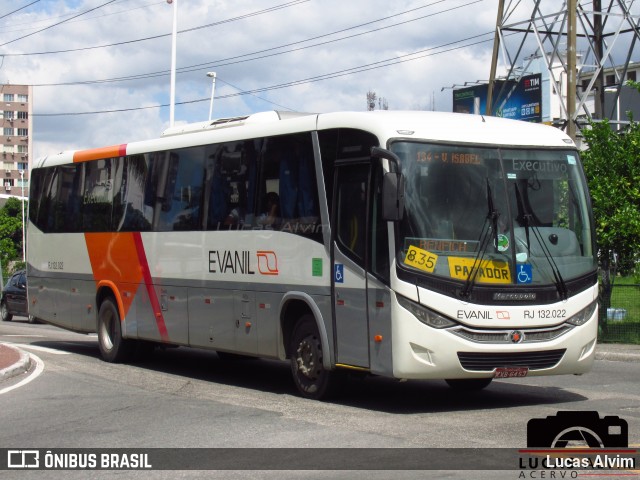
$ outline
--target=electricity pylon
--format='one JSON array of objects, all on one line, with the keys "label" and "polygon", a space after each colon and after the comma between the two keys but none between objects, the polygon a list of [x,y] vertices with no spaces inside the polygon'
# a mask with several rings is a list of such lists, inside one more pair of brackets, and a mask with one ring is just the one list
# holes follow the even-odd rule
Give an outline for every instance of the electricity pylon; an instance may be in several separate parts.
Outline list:
[{"label": "electricity pylon", "polygon": [[[542,67],[550,82],[550,95],[555,95],[559,101],[562,122],[568,134],[574,138],[580,127],[578,120],[582,115],[590,119],[602,119],[609,113],[604,111],[604,71],[612,69],[616,81],[611,86],[616,88],[615,105],[627,76],[627,72],[640,39],[640,3],[633,0],[575,0],[499,0],[487,102],[486,114],[491,115],[493,105],[504,103],[511,93],[507,82],[502,83],[501,90],[493,92],[500,55],[504,66],[504,79],[518,81],[523,76],[531,73],[532,62],[541,62]],[[589,99],[593,99],[593,113],[586,106]]]}]

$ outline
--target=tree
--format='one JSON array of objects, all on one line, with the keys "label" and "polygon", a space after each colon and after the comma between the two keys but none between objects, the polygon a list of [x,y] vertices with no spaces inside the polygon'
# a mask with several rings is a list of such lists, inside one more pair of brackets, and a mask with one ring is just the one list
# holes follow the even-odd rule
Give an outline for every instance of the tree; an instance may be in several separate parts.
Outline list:
[{"label": "tree", "polygon": [[627,129],[617,134],[606,121],[591,124],[591,129],[583,129],[582,133],[589,148],[582,155],[586,175],[592,199],[596,232],[598,241],[601,276],[601,300],[604,309],[610,305],[611,289],[617,268],[623,274],[632,273],[640,257],[640,124],[631,118]]},{"label": "tree", "polygon": [[[2,263],[3,277],[6,278],[11,271],[9,268],[10,264],[16,261],[21,261],[22,243],[22,202],[14,197],[10,197],[0,211],[0,260]],[[25,214],[27,207],[25,204]]]}]

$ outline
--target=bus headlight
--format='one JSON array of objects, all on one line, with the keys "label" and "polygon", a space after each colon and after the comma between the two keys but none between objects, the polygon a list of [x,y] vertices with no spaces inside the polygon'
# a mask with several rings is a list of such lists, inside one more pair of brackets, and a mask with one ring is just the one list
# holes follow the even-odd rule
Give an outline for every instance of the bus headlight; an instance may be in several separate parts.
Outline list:
[{"label": "bus headlight", "polygon": [[583,325],[585,323],[590,319],[594,312],[597,306],[597,301],[594,301],[589,305],[567,320],[567,323],[577,326]]},{"label": "bus headlight", "polygon": [[449,319],[417,303],[412,301],[405,297],[397,295],[398,303],[404,308],[414,315],[419,321],[433,328],[437,328],[438,329],[450,327],[456,325],[456,323]]}]

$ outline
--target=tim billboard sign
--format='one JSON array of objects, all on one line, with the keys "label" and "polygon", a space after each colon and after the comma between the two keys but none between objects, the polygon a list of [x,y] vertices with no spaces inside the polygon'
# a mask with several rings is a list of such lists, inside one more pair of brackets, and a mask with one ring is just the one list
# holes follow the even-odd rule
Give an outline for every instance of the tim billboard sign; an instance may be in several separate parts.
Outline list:
[{"label": "tim billboard sign", "polygon": [[[492,115],[507,118],[542,123],[542,101],[541,74],[536,74],[523,77],[518,81],[496,81],[494,86]],[[484,84],[453,91],[453,111],[462,113],[485,114],[488,88],[488,84]]]}]

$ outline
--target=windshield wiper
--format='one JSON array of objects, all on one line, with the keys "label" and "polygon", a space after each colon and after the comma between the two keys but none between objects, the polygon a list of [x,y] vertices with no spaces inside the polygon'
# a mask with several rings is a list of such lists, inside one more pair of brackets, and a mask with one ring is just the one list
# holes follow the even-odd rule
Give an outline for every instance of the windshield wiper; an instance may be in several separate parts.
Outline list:
[{"label": "windshield wiper", "polygon": [[[490,241],[492,236],[494,241],[494,247],[498,252],[498,220],[499,214],[496,209],[488,177],[486,180],[488,207],[487,215],[485,219],[479,239],[479,246],[473,264],[460,295],[463,299],[469,297],[474,286]],[[490,232],[494,232],[491,237]]]},{"label": "windshield wiper", "polygon": [[532,223],[532,214],[528,212],[517,184],[514,184],[518,209],[524,223],[526,240],[527,242],[527,253],[529,257],[531,257],[530,246],[529,229],[531,228],[537,240],[541,247],[543,253],[551,268],[555,283],[556,288],[562,300],[566,300],[568,297],[568,293],[566,284],[552,255],[537,226]]}]

